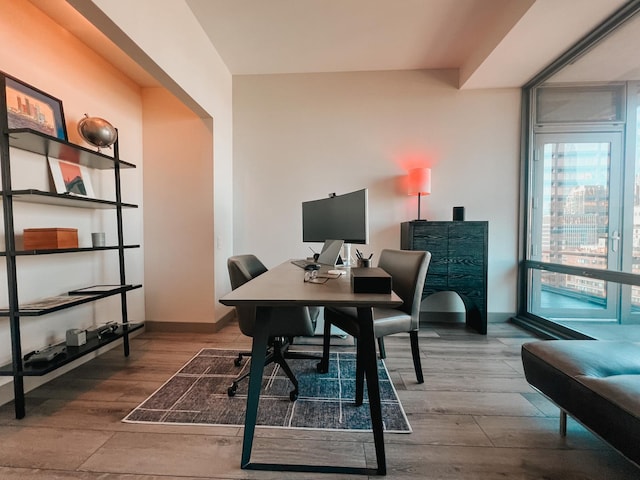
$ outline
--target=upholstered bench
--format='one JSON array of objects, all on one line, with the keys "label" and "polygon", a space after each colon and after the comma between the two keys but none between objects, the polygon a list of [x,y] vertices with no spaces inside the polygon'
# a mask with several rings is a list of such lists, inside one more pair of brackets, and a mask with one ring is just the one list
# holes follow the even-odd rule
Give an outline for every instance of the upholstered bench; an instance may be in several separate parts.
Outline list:
[{"label": "upholstered bench", "polygon": [[620,341],[572,340],[551,340],[523,344],[521,353],[526,378],[529,383],[561,408],[560,433],[566,436],[566,415],[568,414],[604,440],[636,464],[640,466],[640,343]]}]

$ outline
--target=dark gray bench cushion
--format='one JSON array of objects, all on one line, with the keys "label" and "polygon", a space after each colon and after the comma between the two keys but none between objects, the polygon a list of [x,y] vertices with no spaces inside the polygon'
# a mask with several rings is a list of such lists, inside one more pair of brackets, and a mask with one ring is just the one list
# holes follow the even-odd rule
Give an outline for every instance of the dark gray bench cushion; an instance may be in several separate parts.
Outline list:
[{"label": "dark gray bench cushion", "polygon": [[640,465],[640,343],[612,341],[578,340],[556,340],[527,343],[522,346],[522,360],[527,381],[569,414],[606,441],[634,462]]}]

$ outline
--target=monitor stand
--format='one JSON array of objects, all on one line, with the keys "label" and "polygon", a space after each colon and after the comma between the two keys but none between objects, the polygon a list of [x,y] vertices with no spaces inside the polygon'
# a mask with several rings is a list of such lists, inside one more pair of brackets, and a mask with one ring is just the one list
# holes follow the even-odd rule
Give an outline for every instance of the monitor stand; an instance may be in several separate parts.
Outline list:
[{"label": "monitor stand", "polygon": [[349,243],[344,243],[343,246],[343,250],[342,263],[344,267],[350,267],[352,266],[351,257],[351,244]]}]

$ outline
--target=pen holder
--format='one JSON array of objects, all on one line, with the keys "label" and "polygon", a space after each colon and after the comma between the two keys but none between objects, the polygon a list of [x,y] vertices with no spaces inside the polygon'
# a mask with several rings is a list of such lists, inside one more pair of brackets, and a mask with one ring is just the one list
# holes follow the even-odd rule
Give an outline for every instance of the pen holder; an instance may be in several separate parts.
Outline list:
[{"label": "pen holder", "polygon": [[367,268],[371,267],[371,259],[365,258],[358,258],[357,261],[357,267],[360,268]]}]

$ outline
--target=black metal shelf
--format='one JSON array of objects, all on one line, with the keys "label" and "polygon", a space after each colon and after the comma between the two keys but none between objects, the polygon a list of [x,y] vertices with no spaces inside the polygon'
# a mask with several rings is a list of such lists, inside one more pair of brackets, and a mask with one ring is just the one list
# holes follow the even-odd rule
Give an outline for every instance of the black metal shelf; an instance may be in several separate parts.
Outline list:
[{"label": "black metal shelf", "polygon": [[93,209],[115,209],[119,206],[123,208],[138,208],[138,205],[127,203],[91,198],[77,196],[69,194],[61,194],[43,191],[35,189],[27,189],[23,190],[14,190],[8,193],[1,191],[0,195],[5,196],[10,196],[16,201],[70,207]]},{"label": "black metal shelf", "polygon": [[[141,284],[135,285],[126,285],[108,292],[95,294],[72,295],[61,295],[61,297],[69,296],[70,300],[66,303],[52,307],[35,310],[21,310],[19,305],[19,314],[21,317],[34,316],[40,316],[74,307],[83,304],[99,300],[111,296],[136,289],[141,288]],[[6,317],[10,315],[9,309],[3,308],[5,309],[0,309],[0,317]]]},{"label": "black metal shelf", "polygon": [[88,339],[86,344],[79,346],[66,346],[66,353],[55,358],[50,362],[26,365],[22,364],[22,371],[14,370],[12,363],[0,367],[0,376],[41,376],[53,371],[85,355],[117,340],[143,327],[144,323],[128,323],[119,326],[115,332],[101,338],[95,337]]},{"label": "black metal shelf", "polygon": [[[6,99],[0,95],[0,177],[1,181],[0,196],[4,228],[4,252],[0,252],[7,266],[7,306],[0,310],[0,318],[7,317],[11,336],[11,364],[0,367],[0,376],[13,376],[14,404],[16,419],[25,417],[25,404],[24,377],[44,375],[122,337],[124,356],[130,355],[129,333],[143,327],[142,323],[133,325],[128,323],[127,303],[127,292],[143,286],[128,284],[125,274],[125,249],[137,248],[141,245],[124,245],[123,209],[138,208],[134,204],[122,202],[121,181],[121,169],[135,168],[134,164],[120,160],[119,143],[117,139],[108,155],[28,128],[9,128]],[[18,251],[16,247],[16,235],[14,223],[14,202],[27,202],[58,207],[72,207],[88,209],[115,209],[115,222],[117,229],[117,245],[113,246]],[[99,338],[91,337],[84,346],[66,346],[66,352],[46,363],[24,365],[20,328],[26,317],[34,317],[63,310],[116,295],[120,297],[121,313],[119,324],[123,325],[110,335]],[[89,287],[83,291],[51,297],[19,305],[17,257],[65,253],[103,251],[118,252],[119,280],[113,289],[105,290],[97,286]],[[99,170],[112,170],[116,201],[84,197],[70,194],[61,194],[34,189],[12,189],[11,158],[14,148],[52,159],[56,159]],[[8,76],[0,71],[0,89],[6,89]]]},{"label": "black metal shelf", "polygon": [[[34,153],[48,156],[96,169],[111,169],[115,168],[116,160],[102,153],[95,151],[89,149],[30,129],[8,129],[10,146]],[[134,164],[119,160],[120,168],[135,168]]]},{"label": "black metal shelf", "polygon": [[[25,256],[42,255],[66,253],[97,251],[112,250],[118,250],[119,246],[92,247],[67,248],[61,249],[24,250],[13,252],[17,256]],[[135,244],[131,245],[123,245],[123,249],[129,249],[140,248],[140,244]],[[5,251],[0,252],[0,256],[6,256],[7,252]]]}]

